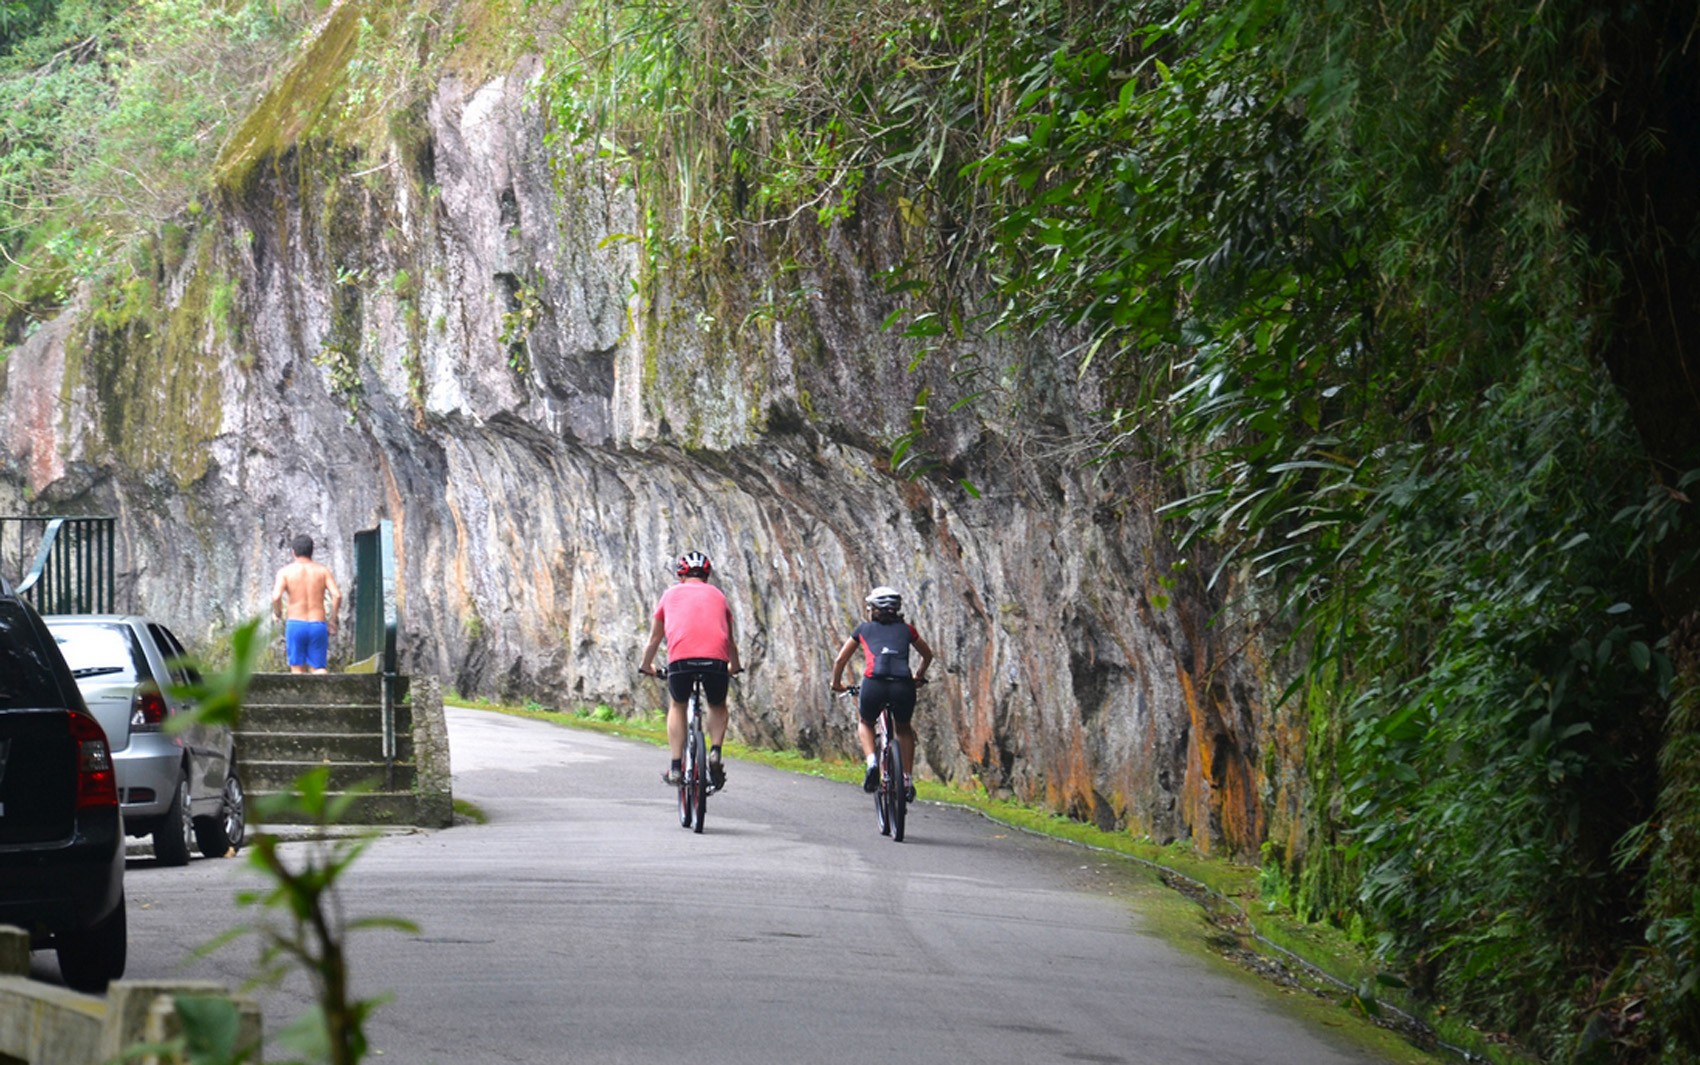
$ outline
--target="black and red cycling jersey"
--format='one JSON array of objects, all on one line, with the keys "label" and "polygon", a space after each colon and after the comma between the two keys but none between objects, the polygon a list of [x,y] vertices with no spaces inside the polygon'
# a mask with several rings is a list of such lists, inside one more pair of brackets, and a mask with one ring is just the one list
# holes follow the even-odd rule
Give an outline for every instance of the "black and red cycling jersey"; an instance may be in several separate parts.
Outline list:
[{"label": "black and red cycling jersey", "polygon": [[865,662],[863,676],[869,678],[908,679],[912,677],[909,661],[911,644],[920,637],[914,627],[905,621],[882,622],[870,620],[860,623],[852,635],[861,645]]}]

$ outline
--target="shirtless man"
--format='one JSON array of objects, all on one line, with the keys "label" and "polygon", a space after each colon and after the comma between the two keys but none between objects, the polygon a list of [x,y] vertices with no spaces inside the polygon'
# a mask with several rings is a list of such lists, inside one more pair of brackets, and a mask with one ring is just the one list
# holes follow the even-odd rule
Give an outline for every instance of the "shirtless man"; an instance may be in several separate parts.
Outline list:
[{"label": "shirtless man", "polygon": [[[274,618],[285,618],[285,598],[288,610],[285,631],[287,661],[292,673],[327,673],[329,637],[335,635],[342,594],[330,570],[312,559],[314,545],[311,536],[299,535],[293,541],[294,560],[279,569],[271,599]],[[324,607],[327,593],[330,597],[329,611]]]}]

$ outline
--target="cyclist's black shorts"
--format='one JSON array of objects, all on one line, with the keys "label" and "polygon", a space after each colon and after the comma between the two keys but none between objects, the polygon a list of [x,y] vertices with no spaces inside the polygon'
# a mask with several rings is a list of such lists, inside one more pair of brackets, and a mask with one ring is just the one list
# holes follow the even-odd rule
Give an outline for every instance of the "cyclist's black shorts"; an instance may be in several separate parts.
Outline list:
[{"label": "cyclist's black shorts", "polygon": [[913,678],[863,677],[860,683],[859,711],[862,719],[870,724],[877,720],[883,706],[889,702],[895,723],[905,725],[911,721],[916,701],[916,687]]},{"label": "cyclist's black shorts", "polygon": [[699,675],[702,680],[705,696],[709,705],[716,706],[725,703],[728,691],[730,678],[728,662],[714,659],[685,659],[668,662],[667,677],[670,694],[673,700],[680,703],[688,702],[694,681]]}]

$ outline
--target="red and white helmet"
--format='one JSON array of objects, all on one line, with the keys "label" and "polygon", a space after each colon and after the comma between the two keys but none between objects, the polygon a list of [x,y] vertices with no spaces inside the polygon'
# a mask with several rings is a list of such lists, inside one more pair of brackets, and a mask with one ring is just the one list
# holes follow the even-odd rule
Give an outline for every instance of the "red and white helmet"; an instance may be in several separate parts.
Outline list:
[{"label": "red and white helmet", "polygon": [[705,579],[709,577],[712,570],[712,562],[705,553],[693,550],[680,556],[676,565],[676,575],[681,578],[694,577]]}]

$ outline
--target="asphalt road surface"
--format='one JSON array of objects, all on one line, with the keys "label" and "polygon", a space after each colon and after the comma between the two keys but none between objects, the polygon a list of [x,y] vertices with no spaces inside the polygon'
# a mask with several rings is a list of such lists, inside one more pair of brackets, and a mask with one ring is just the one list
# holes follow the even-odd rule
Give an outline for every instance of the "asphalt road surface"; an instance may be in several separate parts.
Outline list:
[{"label": "asphalt road surface", "polygon": [[[1278,994],[1159,939],[1137,905],[1145,875],[1120,860],[1008,829],[966,810],[924,803],[912,807],[904,844],[878,835],[871,798],[853,786],[729,760],[728,789],[710,799],[704,835],[680,829],[673,792],[659,783],[665,755],[653,746],[501,715],[449,708],[455,795],[479,805],[489,822],[381,837],[357,863],[343,896],[348,916],[399,915],[417,922],[421,933],[356,932],[350,953],[358,993],[392,995],[369,1023],[374,1063],[657,1063],[686,1060],[774,1065],[820,1062],[979,1065],[1050,1063],[1341,1065],[1378,1060],[1327,1027],[1302,1024]],[[166,869],[138,855],[128,868],[131,978],[214,978],[236,986],[253,972],[258,946],[247,938],[200,957],[191,950],[247,914],[233,903],[235,891],[259,884],[245,861],[196,859],[188,868]],[[305,981],[297,978],[259,995],[270,1033],[308,1005]],[[56,979],[50,952],[35,955],[37,976]]]}]

